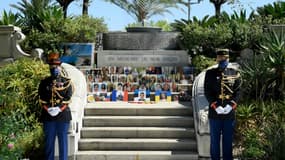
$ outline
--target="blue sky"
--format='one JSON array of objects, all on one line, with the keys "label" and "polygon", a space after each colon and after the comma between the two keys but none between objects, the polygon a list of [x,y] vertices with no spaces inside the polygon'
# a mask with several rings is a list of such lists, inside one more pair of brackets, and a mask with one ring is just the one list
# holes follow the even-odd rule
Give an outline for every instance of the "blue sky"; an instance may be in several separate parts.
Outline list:
[{"label": "blue sky", "polygon": [[[122,31],[128,24],[136,22],[136,20],[120,8],[114,5],[103,0],[92,0],[89,9],[89,15],[96,17],[103,17],[105,20],[106,25],[107,23],[109,31]],[[243,6],[235,5],[222,5],[222,11],[226,11],[228,13],[233,13],[233,10],[238,11],[242,8],[246,9],[248,13],[260,6],[268,4],[272,4],[278,0],[240,0],[242,5]],[[194,16],[198,17],[200,19],[207,15],[214,15],[214,6],[207,0],[203,0],[200,4],[196,4],[191,6],[191,17]],[[176,19],[180,19],[182,18],[187,19],[187,13],[183,13],[182,11],[176,9],[172,9],[172,14],[167,14],[164,16],[156,16],[152,17],[151,21],[166,20],[172,23]],[[73,1],[68,9],[68,15],[81,15],[82,6],[81,6],[82,0]],[[10,7],[10,4],[16,4],[17,2],[21,2],[21,0],[1,0],[0,4],[0,8],[1,14],[4,9],[7,11],[11,10],[12,12],[16,12],[16,10]],[[187,11],[187,7],[183,10]]]}]

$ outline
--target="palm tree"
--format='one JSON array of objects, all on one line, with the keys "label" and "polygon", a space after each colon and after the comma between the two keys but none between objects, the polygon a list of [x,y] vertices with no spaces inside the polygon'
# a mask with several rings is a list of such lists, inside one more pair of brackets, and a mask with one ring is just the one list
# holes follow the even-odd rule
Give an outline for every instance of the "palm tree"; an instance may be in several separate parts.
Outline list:
[{"label": "palm tree", "polygon": [[21,27],[22,22],[21,24],[21,22],[19,13],[17,13],[15,14],[10,11],[8,12],[4,10],[2,14],[2,16],[0,16],[0,25],[13,25]]},{"label": "palm tree", "polygon": [[51,0],[32,0],[29,2],[26,0],[22,0],[21,2],[17,2],[17,4],[11,4],[11,8],[12,7],[20,11],[20,19],[21,17],[23,24],[24,22],[23,26],[27,26],[27,30],[29,30],[33,28],[38,28],[36,29],[42,30],[42,24],[43,20],[42,18],[43,16],[51,6],[51,4],[50,6]]},{"label": "palm tree", "polygon": [[89,0],[83,0],[83,4],[82,13],[84,15],[88,15],[88,12]]},{"label": "palm tree", "polygon": [[193,0],[189,0],[183,1],[185,0],[180,0],[177,2],[187,7],[188,9],[188,20],[190,20],[190,13],[191,5],[195,4],[199,4],[202,0],[197,0],[191,1]]},{"label": "palm tree", "polygon": [[56,0],[60,5],[62,7],[64,14],[64,18],[68,17],[67,16],[67,11],[68,7],[71,3],[72,2],[75,0]]},{"label": "palm tree", "polygon": [[273,19],[280,19],[285,17],[285,2],[281,2],[281,1],[279,2],[274,2],[272,6],[272,4],[265,5],[262,7],[258,7],[257,10],[258,14],[262,16],[267,16],[271,15]]},{"label": "palm tree", "polygon": [[142,26],[146,26],[145,25],[144,21],[155,15],[164,15],[164,13],[168,13],[171,14],[171,10],[170,12],[169,8],[179,8],[176,0],[107,0],[105,1],[110,2],[116,5],[127,12],[130,15],[134,17],[137,21],[138,22],[142,24]]},{"label": "palm tree", "polygon": [[221,6],[226,3],[230,3],[231,4],[241,2],[238,0],[209,0],[212,4],[213,2],[213,4],[215,8],[215,13],[216,17],[220,17],[221,13]]},{"label": "palm tree", "polygon": [[212,2],[215,8],[215,13],[216,17],[219,17],[221,13],[221,6],[229,0],[210,0],[211,4]]}]

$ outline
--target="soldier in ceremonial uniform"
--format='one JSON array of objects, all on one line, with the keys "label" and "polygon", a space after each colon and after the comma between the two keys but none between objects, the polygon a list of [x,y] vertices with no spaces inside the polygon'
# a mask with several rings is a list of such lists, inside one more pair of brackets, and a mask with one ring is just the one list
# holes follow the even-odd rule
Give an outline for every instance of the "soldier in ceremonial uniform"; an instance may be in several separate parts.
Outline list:
[{"label": "soldier in ceremonial uniform", "polygon": [[41,118],[43,122],[43,126],[45,138],[45,154],[46,160],[54,160],[55,140],[57,135],[59,147],[59,160],[68,160],[68,132],[70,120],[72,119],[70,109],[68,105],[70,101],[73,92],[72,89],[72,83],[69,78],[65,77],[61,74],[61,62],[59,58],[59,54],[52,53],[48,55],[48,62],[50,70],[50,76],[42,80],[39,86],[38,90],[40,98],[40,103],[42,106],[42,111]]},{"label": "soldier in ceremonial uniform", "polygon": [[218,67],[210,69],[206,71],[204,86],[205,91],[205,95],[209,103],[209,110],[208,114],[210,129],[210,152],[212,160],[220,160],[220,140],[222,136],[222,151],[223,160],[233,160],[232,151],[232,147],[234,130],[235,118],[235,111],[240,94],[240,83],[239,73],[235,69],[227,68],[229,61],[229,49],[216,49]]}]

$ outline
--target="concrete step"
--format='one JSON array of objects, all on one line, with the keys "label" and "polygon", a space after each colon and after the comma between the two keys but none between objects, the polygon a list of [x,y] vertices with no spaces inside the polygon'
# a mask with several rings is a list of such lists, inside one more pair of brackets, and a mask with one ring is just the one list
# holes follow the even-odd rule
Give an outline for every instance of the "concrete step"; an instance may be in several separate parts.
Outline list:
[{"label": "concrete step", "polygon": [[99,127],[103,126],[114,127],[188,127],[186,128],[194,127],[194,124],[193,117],[185,116],[85,116],[83,119],[83,127]]},{"label": "concrete step", "polygon": [[193,152],[179,151],[108,151],[104,150],[106,151],[79,151],[77,154],[76,159],[79,160],[198,160],[198,156],[197,153]]},{"label": "concrete step", "polygon": [[193,160],[198,159],[196,138],[194,128],[194,124],[191,105],[189,102],[184,104],[176,102],[165,102],[153,104],[139,104],[123,102],[95,102],[97,103],[88,104],[84,110],[83,127],[80,131],[81,135],[78,145],[78,150],[76,154],[76,159],[79,160],[160,160]]},{"label": "concrete step", "polygon": [[165,103],[149,104],[137,104],[124,102],[120,102],[112,103],[114,102],[107,103],[103,103],[98,102],[94,103],[89,103],[85,109],[84,112],[85,116],[92,116],[96,115],[97,116],[101,115],[106,116],[110,115],[115,116],[176,116],[180,115],[181,116],[186,115],[190,116],[193,112],[192,110],[191,103],[187,103],[183,104],[176,102],[171,103],[163,102]]},{"label": "concrete step", "polygon": [[193,128],[189,128],[167,127],[85,127],[81,129],[81,138],[103,138],[101,137],[108,138],[173,138],[177,137],[182,138],[191,138],[195,139],[195,132]]},{"label": "concrete step", "polygon": [[89,139],[80,139],[79,142],[79,151],[90,150],[143,150],[152,150],[150,151],[163,150],[184,151],[191,151],[195,152],[197,147],[196,141],[191,139],[168,139],[156,138],[158,139],[150,138],[91,138]]}]

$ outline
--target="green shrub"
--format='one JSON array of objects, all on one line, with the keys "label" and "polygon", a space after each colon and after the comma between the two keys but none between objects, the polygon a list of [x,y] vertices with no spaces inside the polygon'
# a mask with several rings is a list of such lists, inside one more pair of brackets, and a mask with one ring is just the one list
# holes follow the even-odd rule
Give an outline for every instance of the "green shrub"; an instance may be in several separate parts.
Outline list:
[{"label": "green shrub", "polygon": [[185,49],[189,50],[189,51],[191,55],[195,54],[192,52],[202,53],[207,56],[214,57],[214,52],[215,48],[221,47],[225,47],[226,42],[230,41],[231,36],[231,32],[230,27],[226,24],[222,25],[208,26],[204,27],[197,23],[194,23],[186,25],[181,34],[181,40]]},{"label": "green shrub", "polygon": [[24,148],[24,152],[25,151],[22,156],[30,159],[43,159],[44,155],[44,139],[42,125],[39,125],[37,122],[34,126],[33,130],[30,132],[26,132],[22,133],[20,137],[18,138],[18,142],[16,146],[19,148]]},{"label": "green shrub", "polygon": [[276,102],[278,101],[260,102],[255,102],[251,102],[246,104],[242,104],[238,106],[237,111],[237,130],[236,134],[238,146],[240,148],[242,148],[242,152],[240,156],[243,159],[259,159],[257,160],[265,159],[263,160],[271,159],[275,160],[284,159],[285,145],[285,139],[284,141],[285,133],[285,121],[284,117],[285,113],[285,101]]},{"label": "green shrub", "polygon": [[[235,52],[239,52],[243,49],[248,48],[255,48],[261,39],[263,32],[263,27],[262,22],[258,21],[253,21],[253,19],[248,19],[245,17],[245,13],[241,12],[239,16],[236,12],[236,14],[231,16],[225,13],[223,14],[221,19],[217,19],[214,17],[205,16],[201,21],[194,19],[189,21],[183,20],[172,24],[175,29],[180,31],[181,33],[180,37],[184,47],[188,50],[191,55],[195,52],[202,53],[207,56],[211,57],[215,56],[214,52],[213,52],[215,48],[228,48]],[[231,57],[238,56],[236,55],[232,55]]]},{"label": "green shrub", "polygon": [[231,20],[230,23],[230,27],[232,30],[232,37],[230,41],[228,41],[228,48],[229,48],[234,51],[240,51],[246,48],[256,49],[256,44],[258,44],[259,43],[262,37],[263,33],[263,29],[262,25],[259,25],[253,22],[249,21],[245,22],[241,22],[237,20]]},{"label": "green shrub", "polygon": [[13,63],[0,68],[0,116],[0,159],[18,159],[27,157],[31,156],[30,154],[35,150],[42,148],[43,137],[41,124],[39,122],[38,118],[40,114],[41,109],[38,103],[38,94],[37,92],[40,81],[42,79],[48,75],[48,66],[40,61],[29,59],[20,59]]},{"label": "green shrub", "polygon": [[205,69],[215,64],[216,63],[215,59],[209,58],[205,56],[201,55],[198,55],[194,56],[192,60],[192,63],[195,67],[195,73],[198,74]]},{"label": "green shrub", "polygon": [[266,63],[266,59],[261,55],[254,55],[254,57],[253,58],[246,61],[243,61],[240,66],[240,70],[241,76],[243,81],[241,89],[244,96],[241,96],[242,100],[245,101],[252,100],[261,101],[269,98],[273,96],[271,94],[270,92],[272,88],[272,83],[270,80],[272,76],[273,78],[273,73]]},{"label": "green shrub", "polygon": [[29,59],[21,59],[0,69],[0,81],[3,83],[0,83],[0,94],[1,92],[0,104],[6,109],[12,110],[17,109],[28,108],[26,109],[34,112],[38,110],[38,97],[37,90],[40,80],[47,76],[49,74],[47,65],[40,61],[33,60]]},{"label": "green shrub", "polygon": [[16,159],[28,157],[33,153],[32,151],[42,148],[43,141],[42,137],[43,137],[42,129],[41,125],[37,121],[34,115],[28,115],[24,109],[18,109],[15,111],[7,111],[4,113],[2,113],[0,119],[1,123],[0,128],[1,126],[0,137],[0,159]]},{"label": "green shrub", "polygon": [[243,61],[241,64],[241,75],[243,79],[243,93],[246,95],[247,99],[254,99],[258,101],[274,99],[275,100],[280,100],[285,99],[285,80],[284,75],[285,71],[284,66],[285,68],[285,55],[284,57],[285,47],[284,40],[285,40],[283,32],[278,34],[274,31],[271,31],[264,34],[264,38],[259,45],[261,46],[259,50],[258,55],[256,55],[251,59],[247,61]]},{"label": "green shrub", "polygon": [[96,35],[99,31],[100,32],[102,33],[107,32],[107,26],[104,22],[104,19],[102,18],[95,18],[87,16],[77,16],[79,17],[70,18],[66,19],[66,21],[64,25],[64,28],[62,33],[62,37],[64,37],[63,42],[74,42],[78,43],[82,42],[86,43],[87,42],[92,42],[92,43],[96,41]]},{"label": "green shrub", "polygon": [[37,48],[42,48],[44,51],[44,53],[48,53],[56,51],[57,52],[61,52],[60,45],[63,39],[62,35],[57,32],[54,32],[51,30],[43,32],[40,31],[36,29],[31,29],[27,37],[23,42],[21,46],[22,46],[25,51],[30,52],[31,52],[32,49]]},{"label": "green shrub", "polygon": [[264,147],[259,134],[260,134],[258,130],[252,129],[245,131],[245,135],[243,147],[244,145],[245,149],[243,150],[242,157],[246,159],[252,159],[259,160],[265,157],[265,152],[263,148]]}]

